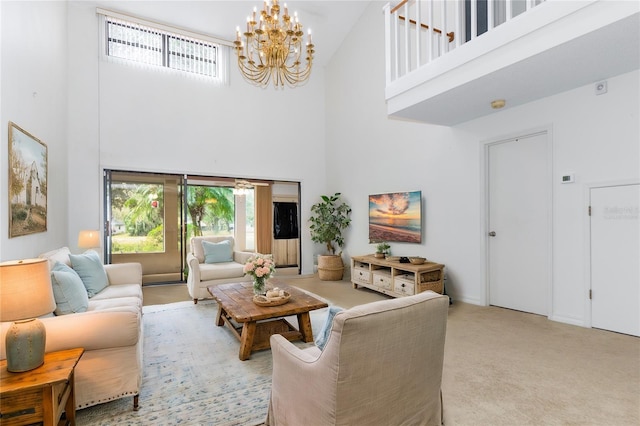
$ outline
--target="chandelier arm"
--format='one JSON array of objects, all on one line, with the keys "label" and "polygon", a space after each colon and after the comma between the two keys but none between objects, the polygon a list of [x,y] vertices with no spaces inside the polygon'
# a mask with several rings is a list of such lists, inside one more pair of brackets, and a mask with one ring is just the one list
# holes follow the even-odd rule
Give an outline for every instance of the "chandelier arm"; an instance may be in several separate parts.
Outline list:
[{"label": "chandelier arm", "polygon": [[255,65],[250,64],[239,60],[239,66],[240,70],[244,77],[250,81],[254,81],[255,80],[260,81],[264,80],[265,76],[269,76],[268,68],[264,67],[260,68]]}]

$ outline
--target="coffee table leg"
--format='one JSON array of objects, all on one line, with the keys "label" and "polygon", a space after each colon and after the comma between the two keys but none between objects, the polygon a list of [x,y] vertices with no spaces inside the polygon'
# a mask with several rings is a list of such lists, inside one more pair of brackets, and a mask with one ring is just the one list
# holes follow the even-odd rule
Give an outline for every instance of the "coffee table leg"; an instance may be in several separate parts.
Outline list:
[{"label": "coffee table leg", "polygon": [[223,326],[224,324],[224,320],[222,316],[224,312],[224,311],[221,304],[218,305],[218,310],[216,318],[216,325],[219,326]]},{"label": "coffee table leg", "polygon": [[313,335],[309,312],[305,312],[297,315],[297,318],[299,326],[299,330],[302,335],[302,340],[308,343],[313,341]]},{"label": "coffee table leg", "polygon": [[250,358],[251,351],[255,335],[257,325],[255,321],[250,321],[243,324],[241,335],[239,355],[239,359],[243,361]]}]

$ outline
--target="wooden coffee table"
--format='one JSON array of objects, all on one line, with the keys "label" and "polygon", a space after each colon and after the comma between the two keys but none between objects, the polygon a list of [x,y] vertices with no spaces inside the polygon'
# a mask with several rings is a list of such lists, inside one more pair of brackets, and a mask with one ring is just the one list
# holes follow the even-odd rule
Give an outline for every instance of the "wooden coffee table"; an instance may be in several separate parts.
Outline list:
[{"label": "wooden coffee table", "polygon": [[[291,294],[290,300],[283,305],[267,307],[258,306],[253,301],[253,286],[251,282],[225,284],[209,286],[208,290],[218,303],[218,311],[216,319],[217,326],[227,325],[240,342],[239,359],[243,361],[249,359],[251,353],[258,350],[270,348],[270,336],[274,334],[280,334],[290,341],[301,340],[305,342],[313,342],[312,328],[309,313],[310,311],[327,307],[327,304],[306,293],[271,279],[270,286],[276,286]],[[297,315],[299,330],[283,317]]]}]

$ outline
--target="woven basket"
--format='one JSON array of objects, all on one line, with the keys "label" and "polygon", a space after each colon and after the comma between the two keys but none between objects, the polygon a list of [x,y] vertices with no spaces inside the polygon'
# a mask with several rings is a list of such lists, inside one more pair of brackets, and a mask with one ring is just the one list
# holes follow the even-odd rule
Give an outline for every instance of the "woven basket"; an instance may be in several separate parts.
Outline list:
[{"label": "woven basket", "polygon": [[437,270],[438,271],[434,271],[423,273],[421,275],[421,280],[427,282],[432,281],[436,281],[441,279],[441,271]]},{"label": "woven basket", "polygon": [[443,294],[443,283],[442,279],[437,281],[432,281],[422,282],[418,283],[418,293],[425,292],[423,291],[431,290],[437,293],[442,294]]},{"label": "woven basket", "polygon": [[329,281],[337,281],[342,280],[343,275],[344,271],[344,265],[341,256],[335,255],[329,256],[318,256],[318,274],[320,280]]}]

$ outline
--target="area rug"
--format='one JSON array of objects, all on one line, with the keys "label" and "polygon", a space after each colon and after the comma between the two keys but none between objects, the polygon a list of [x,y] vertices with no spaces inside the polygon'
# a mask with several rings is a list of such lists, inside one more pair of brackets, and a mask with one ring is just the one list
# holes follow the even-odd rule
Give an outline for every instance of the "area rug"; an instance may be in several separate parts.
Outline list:
[{"label": "area rug", "polygon": [[[211,301],[202,301],[197,304],[186,302],[144,307],[144,368],[139,411],[132,411],[132,397],[126,398],[77,411],[77,425],[160,425],[193,424],[222,426],[243,425],[258,425],[263,423],[267,413],[271,380],[272,363],[270,350],[264,350],[253,353],[248,361],[239,361],[239,342],[226,327],[218,327],[214,323],[218,305]],[[312,329],[318,332],[325,320],[327,308],[311,312]],[[301,346],[310,344],[296,343]]]}]

